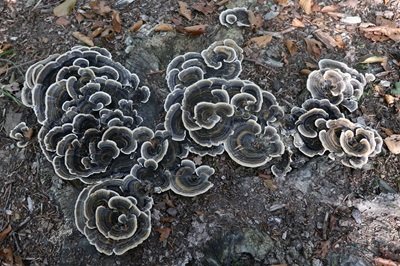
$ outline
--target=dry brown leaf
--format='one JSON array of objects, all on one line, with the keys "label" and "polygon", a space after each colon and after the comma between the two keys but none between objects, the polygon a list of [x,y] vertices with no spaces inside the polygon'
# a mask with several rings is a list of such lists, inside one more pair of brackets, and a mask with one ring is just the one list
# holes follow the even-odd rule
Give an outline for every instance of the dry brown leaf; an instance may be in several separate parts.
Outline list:
[{"label": "dry brown leaf", "polygon": [[163,32],[172,31],[174,30],[174,26],[170,24],[159,24],[155,26],[154,31],[157,32]]},{"label": "dry brown leaf", "polygon": [[296,18],[294,18],[292,22],[292,26],[297,27],[305,27],[304,23],[298,19]]},{"label": "dry brown leaf", "polygon": [[400,28],[389,27],[385,26],[365,27],[360,26],[360,30],[364,33],[365,37],[369,38],[375,41],[384,41],[390,39],[394,40],[395,41],[400,41]]},{"label": "dry brown leaf", "polygon": [[228,0],[222,0],[216,3],[217,6],[222,6],[228,3],[230,1]]},{"label": "dry brown leaf", "polygon": [[89,37],[77,31],[73,32],[72,31],[72,36],[75,37],[75,38],[89,46],[94,46],[93,40]]},{"label": "dry brown leaf", "polygon": [[120,33],[122,30],[121,19],[119,13],[120,12],[114,11],[113,10],[112,17],[112,25],[114,32]]},{"label": "dry brown leaf", "polygon": [[9,43],[0,43],[0,54],[12,48],[12,45]]},{"label": "dry brown leaf", "polygon": [[316,58],[319,58],[321,55],[322,43],[314,39],[313,39],[308,38],[304,39],[306,43],[307,52],[311,55]]},{"label": "dry brown leaf", "polygon": [[63,26],[68,26],[70,24],[70,20],[69,20],[65,17],[60,17],[54,22],[58,25]]},{"label": "dry brown leaf", "polygon": [[285,43],[288,50],[291,56],[295,55],[297,52],[297,47],[294,41],[292,40],[286,40]]},{"label": "dry brown leaf", "polygon": [[8,225],[4,230],[0,232],[0,242],[4,241],[12,230],[12,229],[11,225]]},{"label": "dry brown leaf", "polygon": [[202,25],[197,25],[185,27],[183,28],[184,32],[185,32],[191,35],[200,35],[206,32],[206,29],[208,25],[204,24],[200,24]]},{"label": "dry brown leaf", "polygon": [[167,227],[163,227],[165,228],[155,228],[155,232],[156,230],[159,234],[160,233],[159,241],[162,242],[168,239],[169,236],[172,231],[172,229]]},{"label": "dry brown leaf", "polygon": [[1,265],[9,265],[13,266],[14,264],[14,259],[13,252],[11,248],[2,248],[4,249],[0,249],[0,262],[3,262],[5,263]]},{"label": "dry brown leaf", "polygon": [[390,152],[394,154],[400,154],[400,135],[396,134],[394,134],[389,137],[385,138],[384,141]]},{"label": "dry brown leaf", "polygon": [[130,33],[131,32],[135,32],[139,30],[142,26],[144,23],[144,21],[142,20],[140,20],[136,22],[129,28]]},{"label": "dry brown leaf", "polygon": [[65,0],[64,2],[54,8],[53,11],[54,16],[58,17],[67,16],[71,13],[75,6],[76,2],[76,0]]},{"label": "dry brown leaf", "polygon": [[288,0],[277,0],[277,2],[276,0],[277,4],[284,6],[287,6],[288,4]]},{"label": "dry brown leaf", "polygon": [[75,18],[77,21],[79,25],[84,19],[84,16],[80,13],[76,13]]},{"label": "dry brown leaf", "polygon": [[254,12],[250,10],[248,13],[248,16],[250,24],[253,30],[254,30],[258,29],[262,27],[264,23],[264,18],[259,14],[254,14]]},{"label": "dry brown leaf", "polygon": [[338,48],[343,49],[347,46],[346,45],[343,40],[343,39],[340,35],[336,35],[334,38],[336,42]]},{"label": "dry brown leaf", "polygon": [[264,35],[262,36],[254,37],[249,40],[246,44],[246,45],[255,44],[259,47],[261,48],[265,48],[272,40],[272,35]]},{"label": "dry brown leaf", "polygon": [[98,37],[104,30],[104,29],[103,27],[99,27],[97,28],[92,32],[90,32],[92,33],[88,36],[93,39],[94,38]]},{"label": "dry brown leaf", "polygon": [[391,106],[394,104],[396,99],[395,98],[395,97],[389,94],[385,94],[384,97],[385,100],[388,105]]},{"label": "dry brown leaf", "polygon": [[100,36],[103,38],[104,38],[108,40],[112,40],[114,37],[114,32],[112,28],[113,27],[108,27],[106,28],[102,31]]},{"label": "dry brown leaf", "polygon": [[192,13],[190,9],[188,8],[188,4],[182,1],[178,1],[179,7],[179,14],[184,17],[190,21],[192,20]]},{"label": "dry brown leaf", "polygon": [[328,48],[333,48],[338,46],[336,40],[327,33],[322,31],[323,30],[316,30],[314,33],[314,34],[318,40],[325,44]]},{"label": "dry brown leaf", "polygon": [[365,60],[360,63],[362,64],[379,63],[382,63],[387,61],[387,57],[377,56],[372,56],[365,59]]},{"label": "dry brown leaf", "polygon": [[338,10],[338,6],[336,5],[328,5],[330,6],[326,6],[321,9],[320,12],[326,13],[329,12],[334,12]]},{"label": "dry brown leaf", "polygon": [[312,72],[312,71],[308,69],[301,69],[300,72],[300,74],[307,76]]},{"label": "dry brown leaf", "polygon": [[215,7],[214,2],[209,2],[199,1],[201,2],[197,2],[190,6],[193,8],[193,9],[205,15],[208,15],[213,13],[214,12],[216,8]]},{"label": "dry brown leaf", "polygon": [[111,7],[107,5],[106,1],[99,1],[95,0],[97,1],[91,1],[89,4],[90,8],[91,6],[92,11],[99,15],[104,16],[112,11]]},{"label": "dry brown leaf", "polygon": [[313,0],[299,0],[299,3],[302,8],[306,14],[311,14],[313,2]]}]

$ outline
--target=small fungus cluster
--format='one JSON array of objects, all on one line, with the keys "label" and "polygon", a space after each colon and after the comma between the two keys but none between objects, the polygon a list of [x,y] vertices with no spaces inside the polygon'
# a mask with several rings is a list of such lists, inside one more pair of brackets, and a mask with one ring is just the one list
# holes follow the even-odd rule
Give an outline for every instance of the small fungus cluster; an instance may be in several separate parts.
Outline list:
[{"label": "small fungus cluster", "polygon": [[223,41],[217,41],[200,53],[191,52],[175,57],[168,66],[166,79],[170,92],[166,99],[164,107],[166,114],[164,126],[170,134],[172,139],[186,148],[191,152],[202,156],[206,155],[215,156],[221,154],[226,151],[231,158],[239,164],[248,167],[258,167],[264,165],[275,157],[280,157],[285,151],[284,145],[273,123],[283,116],[283,111],[279,106],[273,94],[263,90],[253,82],[238,79],[242,69],[241,64],[243,58],[242,49],[233,41],[228,39]]},{"label": "small fungus cluster", "polygon": [[237,8],[227,9],[221,12],[219,18],[221,25],[223,25],[227,27],[230,27],[234,25],[241,27],[250,27],[251,25],[249,14],[249,12],[247,8],[241,7],[235,7]]},{"label": "small fungus cluster", "polygon": [[362,95],[364,88],[368,81],[373,80],[370,74],[365,75],[361,74],[356,70],[349,67],[344,63],[328,59],[324,59],[319,62],[319,69],[310,73],[307,82],[307,89],[310,91],[312,98],[305,101],[301,107],[294,107],[291,111],[291,117],[294,123],[296,129],[293,135],[294,139],[294,146],[298,148],[302,153],[310,157],[323,154],[328,151],[330,159],[337,160],[349,167],[356,168],[360,168],[367,163],[368,158],[380,153],[383,141],[375,130],[366,126],[352,122],[345,117],[340,108],[348,112],[354,112],[358,107],[358,101]]},{"label": "small fungus cluster", "polygon": [[[120,255],[142,243],[151,233],[151,222],[152,194],[170,191],[183,196],[192,197],[207,192],[213,185],[208,179],[215,173],[214,169],[206,165],[196,166],[194,162],[188,159],[189,154],[217,156],[226,151],[230,158],[240,165],[247,167],[271,166],[271,171],[276,177],[285,176],[290,169],[292,151],[285,147],[280,134],[280,121],[284,113],[273,94],[262,89],[251,81],[238,79],[242,70],[243,50],[232,40],[216,41],[200,53],[191,52],[175,57],[167,67],[166,80],[170,92],[164,102],[165,121],[154,130],[142,125],[143,119],[139,114],[145,108],[150,96],[150,88],[139,85],[139,78],[120,64],[113,61],[109,52],[105,49],[96,47],[90,48],[78,46],[61,55],[53,55],[31,66],[27,71],[22,96],[23,103],[33,109],[41,126],[38,136],[41,149],[59,177],[66,180],[78,179],[86,185],[79,195],[75,205],[75,221],[78,229],[100,253]],[[341,63],[331,60],[320,60],[320,69],[311,73],[306,86],[313,98],[290,110],[294,128],[294,146],[309,157],[329,152],[329,157],[351,167],[360,168],[367,162],[368,158],[380,152],[383,141],[374,129],[353,123],[346,119],[340,108],[344,108],[350,112],[356,109],[367,80],[363,75]],[[238,8],[221,13],[221,23],[247,26],[247,10]],[[19,147],[25,147],[32,136],[32,130],[22,121],[9,135],[16,140]]]}]

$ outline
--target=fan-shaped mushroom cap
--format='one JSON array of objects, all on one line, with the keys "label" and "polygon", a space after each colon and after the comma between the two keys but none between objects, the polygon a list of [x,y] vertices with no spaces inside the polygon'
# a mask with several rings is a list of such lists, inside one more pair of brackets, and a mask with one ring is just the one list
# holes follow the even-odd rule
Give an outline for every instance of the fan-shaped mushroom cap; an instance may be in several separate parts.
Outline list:
[{"label": "fan-shaped mushroom cap", "polygon": [[249,19],[249,11],[245,8],[240,8],[236,7],[236,8],[224,10],[220,15],[219,18],[221,24],[227,27],[229,27],[235,24],[240,27],[250,27],[251,23]]},{"label": "fan-shaped mushroom cap", "polygon": [[290,172],[292,170],[291,166],[292,160],[292,154],[293,154],[290,149],[286,149],[282,156],[278,159],[278,162],[273,165],[272,164],[271,171],[275,177],[281,178],[286,176],[286,174]]},{"label": "fan-shaped mushroom cap", "polygon": [[[328,59],[322,59],[319,63],[320,70],[313,71],[309,76],[307,83],[307,88],[311,93],[313,98],[318,99],[327,99],[332,103],[336,105],[340,105],[352,112],[358,108],[358,99],[362,96],[364,88],[367,83],[366,78],[356,70],[349,67],[344,63]],[[367,79],[371,81],[371,78]]]},{"label": "fan-shaped mushroom cap", "polygon": [[208,166],[204,165],[197,168],[193,162],[189,160],[183,160],[178,170],[172,175],[171,180],[171,190],[175,193],[184,196],[189,197],[193,197],[204,193],[210,189],[214,185],[208,181],[209,177],[215,173],[214,169]]},{"label": "fan-shaped mushroom cap", "polygon": [[327,129],[319,131],[319,137],[324,147],[330,152],[329,157],[332,159],[339,159],[341,163],[349,167],[356,168],[360,168],[367,163],[369,157],[375,156],[376,154],[380,153],[383,141],[382,139],[375,130],[355,124],[344,118],[326,121],[326,125]]},{"label": "fan-shaped mushroom cap", "polygon": [[17,140],[17,145],[19,148],[23,148],[27,146],[28,145],[33,133],[33,131],[31,128],[27,127],[25,122],[22,122],[20,123],[10,131],[10,137],[16,140]]},{"label": "fan-shaped mushroom cap", "polygon": [[243,59],[243,51],[232,39],[227,39],[223,41],[218,41],[213,43],[206,49],[201,52],[203,58],[208,67],[216,69],[224,68],[224,65],[227,64],[232,63],[236,61],[241,62]]},{"label": "fan-shaped mushroom cap", "polygon": [[310,157],[321,155],[326,151],[319,138],[319,132],[326,127],[324,121],[331,119],[337,119],[343,117],[343,115],[338,108],[326,99],[321,100],[313,99],[308,99],[303,103],[302,108],[294,107],[291,112],[292,117],[295,122],[296,131],[293,136],[294,140],[293,144],[304,154]]},{"label": "fan-shaped mushroom cap", "polygon": [[122,153],[129,154],[135,151],[137,147],[137,142],[135,138],[134,139],[133,131],[126,127],[123,127],[113,126],[109,128],[104,132],[102,137],[102,141],[109,140],[115,142],[117,146],[120,150]]},{"label": "fan-shaped mushroom cap", "polygon": [[230,157],[239,164],[248,167],[258,167],[265,164],[273,158],[282,155],[284,151],[284,145],[277,133],[276,129],[270,126],[266,127],[263,132],[261,127],[255,120],[249,120],[244,123],[237,125],[236,126],[232,135],[228,137],[224,143],[225,149]]},{"label": "fan-shaped mushroom cap", "polygon": [[182,115],[181,104],[179,103],[174,103],[169,109],[166,114],[164,124],[165,128],[171,135],[172,140],[178,141],[182,141],[185,139],[186,135],[186,130],[183,123],[182,119]]},{"label": "fan-shaped mushroom cap", "polygon": [[145,183],[149,183],[155,192],[158,193],[164,192],[170,189],[170,172],[162,169],[158,167],[158,163],[154,160],[150,159],[146,160],[141,160],[144,158],[140,158],[137,164],[134,165],[131,170],[131,175],[141,181]]},{"label": "fan-shaped mushroom cap", "polygon": [[170,135],[167,131],[166,131],[159,130],[154,133],[154,137],[148,141],[144,142],[141,147],[141,156],[146,160],[153,160],[158,163],[159,162],[163,159],[166,154],[168,150],[169,143],[168,139]]},{"label": "fan-shaped mushroom cap", "polygon": [[115,254],[120,255],[142,243],[150,235],[151,227],[151,219],[150,210],[153,204],[153,200],[142,192],[141,182],[129,174],[123,179],[108,180],[101,183],[84,189],[80,194],[76,202],[75,209],[75,223],[80,232],[86,236],[90,243],[95,246],[98,251],[107,255]]}]

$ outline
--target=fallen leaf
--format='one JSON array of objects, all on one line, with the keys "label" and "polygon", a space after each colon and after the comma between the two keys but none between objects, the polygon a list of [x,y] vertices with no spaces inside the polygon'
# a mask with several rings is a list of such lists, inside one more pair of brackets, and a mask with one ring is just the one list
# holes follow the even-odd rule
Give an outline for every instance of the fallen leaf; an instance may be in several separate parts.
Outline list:
[{"label": "fallen leaf", "polygon": [[0,232],[0,242],[4,241],[9,234],[12,230],[12,229],[11,225],[8,225],[4,230]]},{"label": "fallen leaf", "polygon": [[160,233],[159,241],[162,242],[168,239],[169,236],[172,231],[172,229],[167,227],[162,227],[164,228],[155,228],[155,232],[156,230],[159,234]]},{"label": "fallen leaf", "polygon": [[277,0],[277,4],[284,6],[287,6],[288,4],[288,0]]},{"label": "fallen leaf", "polygon": [[394,134],[389,137],[385,138],[384,141],[390,152],[394,154],[400,154],[400,135],[396,134]]},{"label": "fallen leaf", "polygon": [[94,46],[93,40],[89,37],[77,31],[76,31],[72,33],[73,37],[74,37],[84,43],[89,46]]},{"label": "fallen leaf", "polygon": [[314,33],[314,34],[318,40],[325,44],[325,46],[332,49],[333,48],[338,46],[336,40],[327,33],[322,31],[323,30],[316,30]]},{"label": "fallen leaf", "polygon": [[300,72],[300,74],[307,76],[312,72],[310,69],[301,69]]},{"label": "fallen leaf", "polygon": [[64,2],[57,6],[53,9],[53,14],[57,17],[68,16],[72,11],[75,6],[76,2],[76,0],[65,0]]},{"label": "fallen leaf", "polygon": [[179,7],[179,14],[184,17],[190,21],[192,20],[192,13],[190,9],[188,8],[188,4],[182,1],[178,1]]},{"label": "fallen leaf", "polygon": [[89,6],[91,7],[92,11],[99,15],[104,16],[112,11],[111,7],[107,5],[108,4],[104,1],[100,1],[100,2],[96,0],[97,1],[93,1],[89,2]]},{"label": "fallen leaf", "polygon": [[11,248],[5,248],[0,250],[0,261],[5,263],[3,264],[2,262],[2,265],[9,265],[13,266],[14,264],[14,259],[13,252]]},{"label": "fallen leaf", "polygon": [[319,58],[321,55],[322,43],[314,39],[309,38],[305,38],[307,39],[304,39],[306,43],[306,48],[308,53],[314,57]]},{"label": "fallen leaf", "polygon": [[329,240],[325,241],[320,242],[319,248],[317,249],[316,254],[317,256],[321,258],[325,258],[327,255],[329,251],[331,244]]},{"label": "fallen leaf", "polygon": [[120,12],[114,11],[113,10],[112,17],[112,25],[114,32],[120,33],[122,30],[121,19],[119,13]]},{"label": "fallen leaf", "polygon": [[84,20],[84,16],[80,13],[76,13],[75,18],[79,24]]},{"label": "fallen leaf", "polygon": [[381,127],[382,131],[388,136],[390,136],[394,134],[393,130],[389,128],[387,128]]},{"label": "fallen leaf", "polygon": [[70,22],[67,18],[63,16],[64,17],[59,17],[55,22],[56,24],[62,26],[66,26],[70,24]]},{"label": "fallen leaf", "polygon": [[338,7],[339,6],[333,5],[328,5],[330,6],[326,6],[321,9],[320,12],[326,13],[329,12],[333,12],[337,11]]},{"label": "fallen leaf", "polygon": [[254,12],[250,10],[249,12],[248,10],[248,18],[251,26],[253,30],[258,29],[262,27],[263,27],[264,22],[264,18],[259,14],[254,14]]},{"label": "fallen leaf", "polygon": [[313,4],[313,0],[299,0],[299,3],[302,8],[306,14],[310,14],[311,13],[311,9]]},{"label": "fallen leaf", "polygon": [[104,30],[104,28],[103,27],[99,27],[97,28],[92,32],[91,33],[89,36],[91,39],[98,37]]},{"label": "fallen leaf", "polygon": [[385,100],[388,105],[391,106],[395,103],[395,97],[389,94],[385,94],[384,97]]},{"label": "fallen leaf", "polygon": [[261,48],[265,48],[272,40],[272,35],[264,35],[262,36],[254,37],[249,40],[246,44],[248,45],[252,44],[256,44],[257,46]]},{"label": "fallen leaf", "polygon": [[0,46],[0,54],[4,53],[6,51],[11,49],[12,47],[13,46],[9,43],[1,43]]},{"label": "fallen leaf", "polygon": [[[385,26],[365,27],[364,27],[360,25],[360,30],[364,33],[365,37],[369,38],[375,41],[379,40],[380,41],[384,41],[390,39],[394,41],[400,41],[400,28],[389,27]],[[379,38],[374,38],[374,37],[378,37]]]},{"label": "fallen leaf", "polygon": [[9,67],[7,64],[1,67],[0,68],[0,75],[1,75],[7,72]]},{"label": "fallen leaf", "polygon": [[28,130],[23,132],[23,136],[28,140],[31,140],[33,136],[34,131],[33,128],[28,128]]},{"label": "fallen leaf", "polygon": [[174,30],[174,26],[170,24],[159,24],[155,26],[154,29],[155,32],[159,32],[172,31]]},{"label": "fallen leaf", "polygon": [[108,40],[112,40],[114,37],[114,32],[112,28],[113,27],[108,27],[106,28],[102,31],[100,36],[103,38],[106,38]]},{"label": "fallen leaf", "polygon": [[336,42],[338,48],[342,49],[346,47],[346,45],[343,40],[343,39],[340,35],[336,35],[334,38]]},{"label": "fallen leaf", "polygon": [[206,32],[206,29],[208,25],[204,24],[200,24],[202,25],[197,25],[185,27],[183,29],[185,32],[191,35],[200,35]]},{"label": "fallen leaf", "polygon": [[305,27],[304,23],[298,19],[296,18],[294,18],[292,22],[292,26],[297,27]]},{"label": "fallen leaf", "polygon": [[373,56],[369,57],[360,63],[362,64],[379,63],[385,62],[387,61],[387,57],[377,56]]},{"label": "fallen leaf", "polygon": [[297,47],[294,41],[292,40],[286,40],[285,43],[288,50],[291,56],[295,55],[297,52]]},{"label": "fallen leaf", "polygon": [[204,2],[200,1],[202,2],[197,2],[191,5],[192,8],[197,11],[205,15],[207,15],[212,14],[215,10],[216,9],[214,3],[215,2]]},{"label": "fallen leaf", "polygon": [[135,32],[137,31],[141,28],[144,23],[144,21],[142,20],[140,20],[136,22],[127,30],[131,32]]}]

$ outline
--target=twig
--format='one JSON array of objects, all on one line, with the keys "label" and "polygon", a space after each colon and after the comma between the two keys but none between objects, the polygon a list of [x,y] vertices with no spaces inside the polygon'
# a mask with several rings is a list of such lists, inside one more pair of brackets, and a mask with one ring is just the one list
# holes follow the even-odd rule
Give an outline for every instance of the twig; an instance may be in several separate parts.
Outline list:
[{"label": "twig", "polygon": [[268,65],[265,65],[258,61],[253,59],[244,58],[243,60],[249,62],[253,63],[258,66],[260,66],[269,70],[270,70],[270,67],[266,66]]},{"label": "twig", "polygon": [[16,232],[18,231],[28,223],[32,218],[33,217],[29,216],[25,218],[20,224],[15,227],[14,231]]}]

